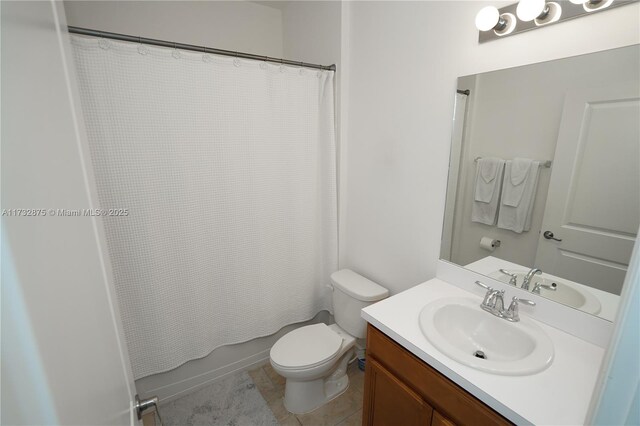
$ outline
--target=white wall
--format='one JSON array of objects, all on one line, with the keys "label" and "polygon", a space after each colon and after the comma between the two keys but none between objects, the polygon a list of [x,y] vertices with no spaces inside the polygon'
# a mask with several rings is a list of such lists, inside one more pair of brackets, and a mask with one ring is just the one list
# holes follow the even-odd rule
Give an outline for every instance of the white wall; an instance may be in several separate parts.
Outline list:
[{"label": "white wall", "polygon": [[325,65],[335,64],[339,65],[340,59],[341,29],[341,3],[336,1],[288,1],[282,9],[283,43],[283,50],[285,58],[300,61]]},{"label": "white wall", "polygon": [[342,90],[344,71],[343,73],[342,43],[344,38],[342,34],[342,20],[343,4],[339,1],[310,1],[289,1],[277,2],[283,14],[283,50],[285,58],[300,61],[325,65],[335,64],[338,68],[335,77],[336,134],[338,170],[338,204],[339,254],[340,264],[344,263],[344,248],[345,240],[344,229],[346,217],[346,174],[344,170],[345,147],[342,143],[342,134],[340,130],[343,126],[341,119],[341,114],[343,102]]},{"label": "white wall", "polygon": [[[640,60],[637,47],[613,50],[556,61],[542,63],[477,75],[477,88],[468,96],[472,113],[466,127],[464,155],[462,159],[463,170],[456,212],[452,262],[465,265],[490,255],[525,266],[534,266],[536,253],[552,169],[541,167],[530,231],[519,234],[492,226],[470,222],[476,169],[474,158],[478,156],[494,156],[506,159],[524,157],[542,160],[554,160],[557,139],[561,121],[565,97],[568,91],[605,85],[607,80],[615,82],[637,79],[640,72]],[[490,236],[501,240],[502,244],[495,252],[490,253],[480,248],[479,241],[482,236]]]},{"label": "white wall", "polygon": [[281,58],[283,53],[282,32],[282,13],[278,9],[247,1],[72,1],[65,1],[65,10],[69,25],[158,39],[269,56]]},{"label": "white wall", "polygon": [[88,209],[97,207],[95,189],[90,183],[88,151],[78,107],[78,95],[70,84],[74,78],[70,48],[66,42],[63,27],[65,23],[61,5],[54,1],[2,2],[1,137],[2,209],[45,209],[46,216],[2,216],[2,300],[1,424],[93,424],[132,425],[137,422],[130,408],[133,402],[133,379],[114,300],[115,292],[105,260],[101,255],[106,245],[99,237],[99,217],[61,217],[50,214],[50,209]]},{"label": "white wall", "polygon": [[465,1],[429,2],[350,2],[348,28],[342,28],[348,40],[348,87],[342,87],[347,98],[348,136],[346,142],[348,152],[346,248],[345,258],[346,264],[396,293],[434,276],[438,257],[445,196],[454,94],[457,77],[628,45],[640,42],[639,4],[634,4],[480,45],[474,23],[475,13],[484,6],[498,2]]}]

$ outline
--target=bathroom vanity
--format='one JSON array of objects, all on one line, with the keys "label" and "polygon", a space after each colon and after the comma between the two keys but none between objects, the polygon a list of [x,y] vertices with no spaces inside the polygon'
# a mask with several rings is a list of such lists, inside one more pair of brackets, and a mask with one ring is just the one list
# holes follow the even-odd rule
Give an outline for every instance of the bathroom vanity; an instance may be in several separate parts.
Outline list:
[{"label": "bathroom vanity", "polygon": [[[458,78],[440,259],[435,278],[364,309],[361,316],[369,322],[363,420],[364,425],[539,424],[584,424],[589,421],[589,408],[621,298],[625,277],[638,228],[638,205],[626,194],[638,194],[638,181],[617,182],[619,177],[638,175],[638,45]],[[530,164],[525,174],[536,183],[527,206],[506,196],[525,180],[511,179],[514,164]],[[489,158],[506,169],[486,170],[480,160]],[[513,227],[514,206],[521,208],[518,219],[524,226]],[[616,173],[602,174],[604,163],[616,164]],[[606,134],[619,134],[614,147]],[[530,306],[510,305],[512,297]],[[490,212],[488,221],[473,212]],[[602,74],[608,77],[606,85],[598,83]],[[496,179],[490,192],[485,185]],[[553,74],[552,79],[538,77]]]},{"label": "bathroom vanity", "polygon": [[[521,307],[520,314],[523,320],[533,322],[548,337],[553,347],[552,361],[541,371],[531,374],[512,375],[483,371],[452,359],[430,342],[420,327],[420,316],[426,305],[440,301],[466,299],[475,301],[480,312],[490,318],[491,314],[480,310],[483,290],[470,282],[465,289],[436,278],[387,299],[364,309],[361,315],[369,322],[363,415],[363,425],[401,424],[405,425],[500,424],[584,424],[604,351],[602,347],[533,319],[527,314],[537,307]],[[508,327],[514,324],[501,319]]]},{"label": "bathroom vanity", "polygon": [[386,424],[419,425],[446,425],[463,424],[486,425],[506,425],[511,423],[506,419],[404,348],[373,326],[369,324],[367,336],[367,355],[363,419],[363,425]]}]

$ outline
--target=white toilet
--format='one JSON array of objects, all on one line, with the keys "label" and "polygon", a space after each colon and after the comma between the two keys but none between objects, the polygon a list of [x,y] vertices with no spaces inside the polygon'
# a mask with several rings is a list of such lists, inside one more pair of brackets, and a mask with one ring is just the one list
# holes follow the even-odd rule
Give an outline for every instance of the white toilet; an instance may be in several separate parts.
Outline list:
[{"label": "white toilet", "polygon": [[333,305],[336,324],[328,326],[322,323],[302,327],[288,333],[276,342],[270,352],[270,362],[276,372],[286,378],[286,384],[284,402],[285,408],[292,413],[299,414],[310,412],[343,393],[347,389],[349,381],[346,373],[348,362],[354,358],[356,339],[366,338],[366,323],[360,316],[361,309],[388,296],[388,290],[348,269],[344,269],[331,274],[333,286]]}]

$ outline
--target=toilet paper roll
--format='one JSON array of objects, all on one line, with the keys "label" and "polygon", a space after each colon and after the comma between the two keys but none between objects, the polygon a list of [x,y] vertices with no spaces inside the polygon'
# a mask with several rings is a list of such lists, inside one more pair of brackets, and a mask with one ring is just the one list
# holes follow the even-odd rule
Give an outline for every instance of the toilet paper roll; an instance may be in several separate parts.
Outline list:
[{"label": "toilet paper roll", "polygon": [[500,240],[489,238],[491,237],[482,237],[480,241],[480,247],[491,252],[495,250],[495,248],[500,246]]}]

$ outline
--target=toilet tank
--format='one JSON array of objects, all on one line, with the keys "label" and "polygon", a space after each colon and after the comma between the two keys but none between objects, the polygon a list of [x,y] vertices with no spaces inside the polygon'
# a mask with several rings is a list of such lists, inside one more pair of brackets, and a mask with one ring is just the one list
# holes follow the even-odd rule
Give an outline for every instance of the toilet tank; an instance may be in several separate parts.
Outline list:
[{"label": "toilet tank", "polygon": [[333,304],[335,320],[338,325],[344,330],[356,338],[362,338],[366,337],[366,321],[361,318],[361,309],[387,297],[389,293],[387,289],[348,269],[344,269],[334,272],[331,276],[331,280],[333,284]]}]

